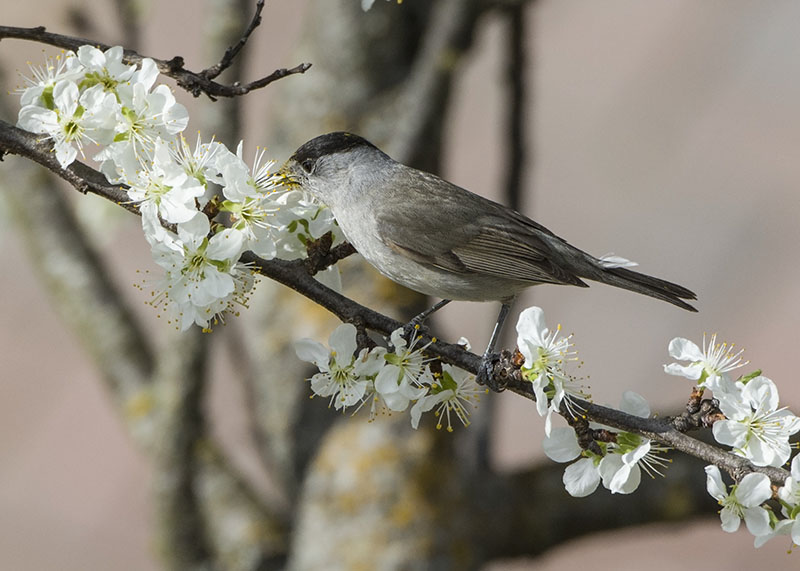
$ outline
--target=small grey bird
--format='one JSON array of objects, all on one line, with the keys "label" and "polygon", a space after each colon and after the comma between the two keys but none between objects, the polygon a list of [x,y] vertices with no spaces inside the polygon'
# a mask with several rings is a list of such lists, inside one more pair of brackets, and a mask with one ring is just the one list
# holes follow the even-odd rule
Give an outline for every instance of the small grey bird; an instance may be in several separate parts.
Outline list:
[{"label": "small grey bird", "polygon": [[282,169],[288,179],[329,207],[347,239],[364,258],[386,277],[411,289],[444,300],[414,319],[420,321],[451,300],[478,301],[500,301],[504,304],[483,359],[487,367],[503,322],[516,295],[527,287],[547,283],[589,287],[583,280],[592,280],[657,298],[690,311],[697,310],[683,300],[695,300],[695,294],[682,286],[620,267],[615,267],[574,247],[544,227],[516,211],[459,187],[436,176],[398,163],[362,137],[344,132],[334,132],[316,137],[299,147]]}]

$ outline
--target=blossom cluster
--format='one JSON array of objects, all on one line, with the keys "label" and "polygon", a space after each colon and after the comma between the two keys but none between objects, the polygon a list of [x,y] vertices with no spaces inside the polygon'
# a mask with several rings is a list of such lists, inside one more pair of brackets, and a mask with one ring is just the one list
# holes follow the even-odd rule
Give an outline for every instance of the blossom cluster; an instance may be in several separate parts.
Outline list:
[{"label": "blossom cluster", "polygon": [[725,343],[718,344],[714,334],[708,344],[704,338],[702,348],[687,339],[679,338],[673,339],[669,346],[669,355],[680,361],[689,361],[688,365],[673,363],[664,366],[666,373],[682,376],[694,381],[699,389],[712,391],[725,418],[714,423],[713,428],[714,437],[720,444],[731,446],[733,453],[745,457],[757,466],[782,466],[789,460],[791,449],[788,441],[790,436],[800,431],[800,419],[784,407],[779,407],[779,396],[777,388],[773,381],[757,372],[734,380],[729,373],[746,364],[741,358],[742,351],[734,352],[733,348]]},{"label": "blossom cluster", "polygon": [[[554,411],[573,418],[580,412],[575,396],[585,397],[564,367],[575,357],[570,337],[560,337],[560,327],[553,331],[547,329],[541,308],[533,307],[523,311],[517,325],[517,346],[525,360],[521,370],[524,377],[531,381],[539,413],[546,417],[544,449],[547,456],[556,462],[571,462],[564,472],[563,482],[568,493],[579,498],[593,493],[601,484],[613,493],[631,493],[639,486],[642,470],[650,475],[661,474],[668,461],[659,455],[667,448],[635,433],[603,431],[607,437],[595,441],[590,450],[580,445],[573,427],[551,427],[550,417]],[[742,359],[742,353],[712,336],[707,344],[705,339],[701,347],[686,339],[676,338],[669,343],[669,353],[675,360],[689,363],[671,363],[664,366],[665,372],[694,380],[697,391],[712,390],[723,416],[713,423],[713,435],[720,444],[732,447],[732,452],[747,459],[757,466],[784,467],[791,455],[790,436],[800,431],[800,419],[784,407],[779,407],[779,396],[775,383],[759,371],[734,379],[729,373],[746,364]],[[706,466],[707,487],[710,494],[720,503],[722,526],[725,531],[735,531],[743,518],[758,547],[776,535],[791,535],[794,544],[800,544],[800,454],[792,460],[790,474],[774,498],[769,479],[765,474],[751,473],[729,488],[724,484],[718,466]],[[629,414],[646,418],[650,416],[650,408],[644,397],[627,390],[618,409]],[[764,502],[776,498],[780,505],[781,518]],[[595,423],[589,423],[590,431],[606,428]]]},{"label": "blossom cluster", "polygon": [[[791,456],[790,436],[800,431],[800,419],[785,407],[780,407],[778,390],[774,382],[759,371],[733,379],[730,373],[748,363],[742,360],[742,353],[726,343],[717,343],[716,335],[712,335],[708,343],[704,337],[702,347],[686,339],[676,338],[669,343],[670,357],[689,364],[671,363],[664,366],[666,373],[685,377],[695,382],[698,389],[712,391],[725,418],[715,421],[711,430],[718,443],[732,447],[732,452],[747,459],[757,466],[783,467]],[[752,473],[745,476],[728,491],[716,466],[706,466],[708,492],[723,506],[720,513],[723,530],[731,532],[736,531],[743,518],[748,529],[755,537],[755,545],[759,546],[777,535],[790,535],[794,544],[800,545],[800,456],[795,456],[791,463],[791,472],[777,493],[783,518],[779,518],[773,510],[762,504],[773,497],[768,477],[760,473]]]},{"label": "blossom cluster", "polygon": [[[163,307],[171,323],[184,330],[195,324],[207,328],[226,312],[233,312],[246,303],[255,281],[254,271],[238,261],[242,253],[249,250],[266,259],[303,257],[307,241],[337,230],[330,211],[308,199],[301,191],[287,188],[262,149],[256,151],[252,167],[245,162],[241,142],[234,153],[220,142],[198,138],[193,146],[183,137],[189,118],[186,108],[176,101],[168,85],[155,85],[159,74],[155,61],[145,57],[137,66],[125,63],[121,46],[102,51],[86,44],[74,52],[65,52],[42,67],[31,66],[33,77],[25,79],[26,86],[22,90],[18,126],[52,140],[57,161],[65,169],[91,145],[97,148],[92,157],[110,182],[127,185],[130,201],[136,204],[142,216],[142,226],[156,262],[165,273],[153,292],[153,306]],[[330,279],[334,272],[320,274]]]},{"label": "blossom cluster", "polygon": [[[614,493],[629,494],[637,489],[641,481],[642,470],[652,477],[662,474],[662,469],[668,461],[659,455],[666,451],[665,447],[642,436],[628,432],[617,432],[613,440],[608,442],[598,442],[600,453],[582,449],[579,444],[574,429],[570,427],[560,427],[554,429],[544,440],[543,447],[547,457],[558,462],[571,462],[577,458],[581,458],[567,467],[563,476],[563,482],[568,493],[576,497],[584,497],[594,492],[601,482],[605,488]],[[643,397],[632,391],[625,391],[619,409],[629,414],[646,418],[650,416],[650,406]],[[592,429],[604,428],[595,423],[589,423]]]},{"label": "blossom cluster", "polygon": [[[613,493],[631,493],[639,486],[642,468],[649,473],[658,473],[664,461],[656,455],[664,448],[634,433],[619,432],[613,442],[598,442],[600,453],[582,449],[572,427],[552,427],[551,414],[563,412],[574,418],[580,415],[580,408],[575,398],[586,399],[590,397],[567,370],[567,366],[576,360],[576,352],[572,349],[571,336],[560,337],[560,326],[551,331],[545,323],[543,310],[538,307],[531,307],[522,312],[517,324],[517,347],[525,359],[521,369],[523,377],[531,381],[539,414],[545,418],[545,431],[544,450],[548,457],[558,462],[570,462],[580,458],[565,469],[563,480],[566,490],[573,496],[582,497],[593,493],[601,483]],[[635,416],[649,417],[650,409],[645,399],[629,390],[623,397],[620,409]],[[599,424],[591,424],[592,428],[600,428]]]},{"label": "blossom cluster", "polygon": [[441,370],[434,370],[433,363],[423,355],[427,345],[417,346],[420,337],[415,337],[410,343],[405,339],[402,329],[395,330],[388,341],[388,348],[379,346],[357,352],[357,332],[355,326],[346,323],[337,327],[330,336],[328,347],[310,339],[302,339],[294,345],[299,359],[315,364],[319,370],[309,381],[314,395],[329,398],[329,405],[343,412],[352,407],[357,411],[365,406],[369,409],[369,418],[373,419],[380,414],[406,411],[410,405],[411,425],[416,429],[423,413],[433,411],[437,419],[437,428],[442,428],[444,422],[448,431],[453,431],[453,417],[467,427],[470,422],[469,417],[483,390],[478,386],[473,375],[447,364],[441,364]]},{"label": "blossom cluster", "polygon": [[763,473],[748,473],[737,483],[728,488],[723,481],[718,467],[713,465],[706,466],[707,482],[707,489],[710,495],[716,499],[721,507],[720,514],[722,529],[727,532],[737,532],[743,519],[749,532],[755,537],[754,546],[759,547],[777,536],[790,536],[793,545],[800,545],[800,454],[792,460],[790,474],[777,492],[777,500],[782,518],[769,506],[764,503],[773,498],[773,493],[769,478]]}]

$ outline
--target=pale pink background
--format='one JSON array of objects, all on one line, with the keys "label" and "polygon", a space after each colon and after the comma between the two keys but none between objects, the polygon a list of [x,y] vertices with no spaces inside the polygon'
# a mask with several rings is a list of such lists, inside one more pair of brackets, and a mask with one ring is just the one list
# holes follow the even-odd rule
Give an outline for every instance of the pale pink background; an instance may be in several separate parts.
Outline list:
[{"label": "pale pink background", "polygon": [[[574,334],[596,401],[615,404],[625,388],[634,388],[666,413],[685,400],[690,385],[662,373],[668,340],[679,335],[699,340],[704,332],[715,332],[747,349],[746,356],[779,384],[783,402],[800,412],[800,394],[796,374],[800,222],[800,4],[789,2],[717,2],[616,0],[603,2],[541,1],[531,13],[534,112],[528,122],[535,131],[533,169],[523,210],[576,245],[599,255],[611,251],[641,262],[642,270],[684,284],[698,292],[700,314],[692,315],[655,301],[599,286],[588,289],[538,287],[524,303],[544,306],[550,324],[561,323]],[[149,499],[150,466],[129,440],[91,364],[54,314],[23,255],[19,241],[6,222],[0,254],[3,323],[0,338],[0,569],[146,570],[159,568],[153,553]],[[562,547],[539,562],[538,569],[563,569],[591,563],[592,569],[670,569],[691,564],[707,569],[796,569],[797,555],[787,557],[785,540],[755,551],[746,532],[724,535],[715,521],[680,527],[660,526],[592,538]],[[501,45],[504,28],[494,21],[478,36],[476,50],[459,83],[449,133],[446,174],[454,182],[491,196],[500,180],[503,113]],[[197,1],[152,2],[146,16],[146,46],[156,57],[186,56],[188,67],[201,67],[210,61],[199,52],[200,38],[184,32],[203,25]],[[297,62],[290,52],[305,2],[273,0],[267,4],[251,75]],[[522,399],[501,395],[498,464],[515,467],[540,456],[541,422]],[[114,254],[117,280],[139,307],[144,297],[129,285],[139,280],[135,269],[149,267],[149,255],[134,218],[122,215],[106,251]],[[257,479],[259,471],[248,455],[238,385],[216,383],[214,401],[217,430],[235,450],[243,469]],[[468,336],[476,347],[484,344],[497,307],[490,304],[448,307],[444,337]],[[67,29],[63,1],[39,0],[35,3],[5,2],[2,24]],[[7,40],[0,45],[0,58],[7,71],[23,67],[26,59],[40,61],[40,47]],[[269,89],[248,97],[249,121],[268,123]],[[72,2],[85,7],[101,21],[115,21],[105,2]],[[143,307],[142,317],[156,330],[154,313]],[[111,30],[97,39],[113,42],[117,36]],[[527,568],[523,562],[501,568]],[[14,168],[10,158],[0,168]]]}]

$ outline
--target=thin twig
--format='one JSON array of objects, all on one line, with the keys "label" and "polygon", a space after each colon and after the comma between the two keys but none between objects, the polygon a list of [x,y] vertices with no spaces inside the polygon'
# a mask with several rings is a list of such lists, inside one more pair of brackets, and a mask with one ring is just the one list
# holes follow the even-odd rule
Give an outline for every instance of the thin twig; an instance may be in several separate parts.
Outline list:
[{"label": "thin twig", "polygon": [[261,15],[264,5],[264,0],[257,0],[255,12],[251,20],[249,25],[237,43],[227,48],[220,62],[201,71],[199,74],[210,80],[214,79],[230,66],[234,59],[245,45],[253,31],[261,24]]},{"label": "thin twig", "polygon": [[[278,80],[292,75],[304,73],[311,67],[311,63],[302,63],[294,67],[278,69],[266,76],[252,82],[244,84],[235,83],[227,85],[216,82],[201,73],[193,72],[184,68],[183,57],[177,56],[169,60],[152,58],[161,73],[175,79],[178,86],[197,97],[203,93],[213,101],[218,97],[236,97],[264,87]],[[0,40],[10,38],[27,40],[75,51],[83,45],[92,45],[107,51],[111,46],[88,39],[47,32],[45,27],[24,28],[5,26],[0,26]],[[146,57],[133,50],[125,49],[123,59],[127,64],[138,64]]]}]

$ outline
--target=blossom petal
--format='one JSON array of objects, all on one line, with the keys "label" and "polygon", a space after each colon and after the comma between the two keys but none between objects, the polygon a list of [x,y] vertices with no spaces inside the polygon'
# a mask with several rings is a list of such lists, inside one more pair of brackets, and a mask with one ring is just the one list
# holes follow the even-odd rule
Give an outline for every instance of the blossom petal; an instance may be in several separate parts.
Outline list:
[{"label": "blossom petal", "polygon": [[705,357],[703,351],[693,342],[684,338],[676,337],[670,341],[668,349],[670,357],[680,361],[702,361]]},{"label": "blossom petal", "polygon": [[329,346],[339,357],[345,360],[351,359],[354,355],[357,349],[356,335],[357,333],[356,327],[350,323],[343,323],[336,328],[331,334],[329,338]]},{"label": "blossom petal", "polygon": [[744,425],[734,420],[719,420],[713,424],[712,431],[715,439],[718,443],[734,447],[740,447],[744,445],[748,432],[748,428]]},{"label": "blossom petal", "polygon": [[209,241],[209,245],[206,254],[209,259],[216,260],[228,260],[237,259],[241,253],[244,242],[244,236],[242,232],[234,229],[228,228],[214,235]]},{"label": "blossom petal", "polygon": [[769,534],[771,532],[770,521],[768,512],[764,508],[757,506],[753,507],[743,509],[745,523],[748,530],[751,534],[757,537]]},{"label": "blossom petal", "polygon": [[517,341],[517,346],[525,358],[525,363],[530,366],[536,358],[534,354],[536,348],[544,345],[542,338],[547,333],[547,329],[544,319],[544,312],[540,307],[532,306],[522,311],[517,322],[516,329],[518,334]]},{"label": "blossom petal", "polygon": [[375,388],[378,393],[383,396],[397,392],[399,389],[399,382],[401,371],[394,365],[386,364],[378,373],[375,380]]},{"label": "blossom petal", "polygon": [[552,430],[550,436],[544,439],[543,444],[543,449],[548,458],[557,462],[568,462],[580,456],[581,452],[574,429],[567,427],[559,427]]},{"label": "blossom petal", "polygon": [[715,465],[709,465],[704,468],[707,475],[707,490],[709,494],[717,500],[721,500],[727,497],[727,488],[722,480],[719,468]]},{"label": "blossom petal", "polygon": [[779,403],[779,396],[777,388],[773,381],[766,377],[762,376],[758,376],[749,381],[745,386],[742,392],[742,397],[745,401],[749,401],[754,408],[762,408],[771,411],[777,410]]},{"label": "blossom petal", "polygon": [[570,465],[565,469],[562,480],[565,486],[566,491],[573,497],[584,497],[589,495],[596,490],[600,482],[600,475],[594,462],[591,458],[584,458]]},{"label": "blossom petal", "polygon": [[743,477],[736,489],[736,496],[738,501],[742,506],[749,507],[754,507],[759,505],[769,499],[772,495],[769,477],[764,474],[758,473],[750,473]]},{"label": "blossom petal", "polygon": [[315,364],[319,368],[323,368],[327,369],[330,354],[328,349],[318,342],[308,338],[297,340],[294,344],[295,351],[298,358],[304,361]]},{"label": "blossom petal", "polygon": [[671,363],[664,366],[664,371],[668,374],[678,376],[682,376],[691,380],[698,380],[701,376],[703,369],[702,365],[697,364],[683,365],[676,363]]},{"label": "blossom petal", "polygon": [[721,525],[722,529],[727,532],[732,533],[738,530],[740,526],[741,520],[739,516],[734,511],[727,507],[725,507],[720,511]]}]

